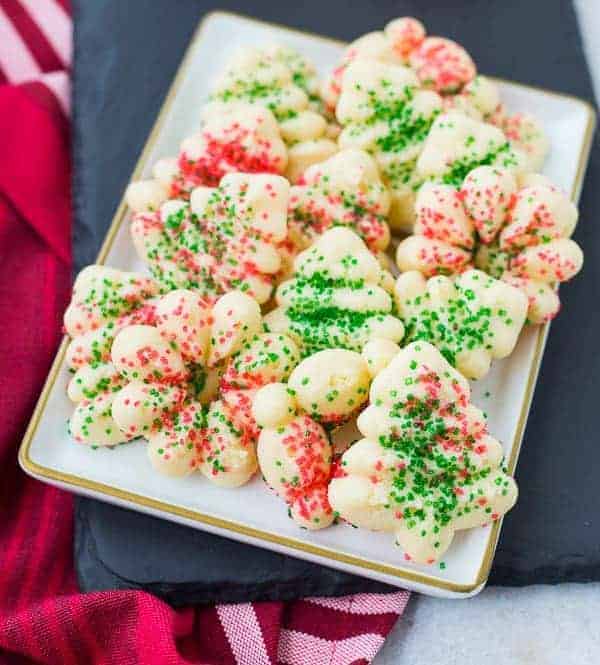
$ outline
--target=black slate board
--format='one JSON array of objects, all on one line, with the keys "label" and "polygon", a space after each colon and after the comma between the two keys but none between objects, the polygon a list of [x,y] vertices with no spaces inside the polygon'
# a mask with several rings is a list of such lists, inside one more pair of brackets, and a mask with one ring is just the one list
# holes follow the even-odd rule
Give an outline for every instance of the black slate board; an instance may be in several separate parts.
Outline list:
[{"label": "black slate board", "polygon": [[76,507],[75,561],[80,586],[85,590],[116,589],[144,589],[175,605],[221,602],[246,602],[256,600],[288,600],[316,595],[337,596],[360,592],[386,592],[395,589],[383,584],[228,539],[212,535],[145,515],[137,514],[90,499],[79,498]]},{"label": "black slate board", "polygon": [[[399,14],[419,16],[432,32],[456,38],[472,53],[482,72],[576,95],[593,102],[592,88],[572,5],[567,0],[428,0],[282,3],[271,0],[213,3],[190,0],[75,0],[76,29],[74,106],[75,202],[76,223],[74,249],[78,267],[93,260],[197,20],[212,9],[229,9],[346,40],[379,27]],[[600,468],[600,449],[597,445],[596,411],[600,385],[600,354],[596,353],[600,316],[596,298],[600,280],[600,152],[596,137],[581,204],[581,221],[575,236],[587,253],[584,272],[561,292],[566,307],[552,327],[517,470],[521,491],[519,503],[506,519],[490,582],[511,585],[600,580],[600,495],[597,491],[596,469]],[[80,498],[77,511],[77,563],[82,588],[146,588],[176,603],[214,600],[214,582],[229,601],[257,595],[257,579],[269,598],[286,597],[292,587],[297,594],[314,593],[314,579],[320,579],[318,593],[344,593],[350,583],[327,569],[306,564],[99,503]],[[224,560],[245,564],[226,566]]]}]

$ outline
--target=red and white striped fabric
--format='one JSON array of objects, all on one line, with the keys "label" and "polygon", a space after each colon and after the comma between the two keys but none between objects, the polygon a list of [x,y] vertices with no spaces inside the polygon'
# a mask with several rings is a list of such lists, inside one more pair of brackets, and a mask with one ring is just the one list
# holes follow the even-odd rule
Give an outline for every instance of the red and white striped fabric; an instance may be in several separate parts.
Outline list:
[{"label": "red and white striped fabric", "polygon": [[290,603],[264,602],[176,610],[144,592],[110,592],[79,594],[72,562],[72,500],[70,495],[27,478],[17,467],[16,449],[59,340],[62,313],[69,297],[71,274],[70,154],[69,147],[69,72],[71,61],[71,24],[69,0],[0,0],[0,319],[3,333],[0,365],[0,663],[19,663],[137,665],[189,664],[294,665],[356,665],[370,662],[407,604],[409,593],[402,591],[386,595],[362,594],[336,599],[312,598]]}]

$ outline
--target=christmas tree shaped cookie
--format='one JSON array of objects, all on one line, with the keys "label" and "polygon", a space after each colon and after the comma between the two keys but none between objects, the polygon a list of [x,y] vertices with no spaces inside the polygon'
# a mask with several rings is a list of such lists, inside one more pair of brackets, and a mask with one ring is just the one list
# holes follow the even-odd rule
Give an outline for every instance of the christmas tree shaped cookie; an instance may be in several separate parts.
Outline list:
[{"label": "christmas tree shaped cookie", "polygon": [[392,204],[390,216],[390,224],[396,228],[406,227],[406,219],[411,217],[412,193],[418,183],[415,177],[415,164],[435,118],[442,110],[442,99],[436,92],[422,88],[415,73],[408,67],[369,60],[357,59],[348,66],[344,73],[340,97],[336,109],[336,117],[343,128],[338,140],[341,147],[365,150],[375,158],[392,193]]},{"label": "christmas tree shaped cookie", "polygon": [[393,279],[355,233],[346,227],[335,227],[326,232],[308,249],[298,255],[294,263],[294,273],[292,278],[280,284],[276,292],[277,307],[264,317],[267,329],[290,335],[300,347],[303,355],[307,356],[324,349],[339,348],[360,351],[371,338],[384,338],[396,342],[401,340],[404,332],[403,325],[393,314]]},{"label": "christmas tree shaped cookie", "polygon": [[514,505],[517,497],[517,485],[502,467],[503,452],[501,444],[489,434],[483,413],[471,403],[468,381],[450,365],[436,348],[425,342],[413,342],[399,352],[374,379],[370,391],[370,404],[359,417],[358,426],[364,437],[343,454],[337,473],[329,485],[328,496],[330,504],[340,517],[358,527],[393,533],[397,544],[404,550],[405,557],[419,563],[432,563],[440,559],[451,543],[456,531],[484,525],[500,518]]}]

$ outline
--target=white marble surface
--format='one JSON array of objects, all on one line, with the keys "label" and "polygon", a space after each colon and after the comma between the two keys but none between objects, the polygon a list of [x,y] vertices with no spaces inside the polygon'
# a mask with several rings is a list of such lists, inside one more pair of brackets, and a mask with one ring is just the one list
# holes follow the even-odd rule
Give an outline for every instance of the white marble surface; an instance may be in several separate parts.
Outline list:
[{"label": "white marble surface", "polygon": [[[397,624],[374,661],[377,665],[600,665],[600,583],[514,588],[488,588],[475,598],[451,601],[413,595],[404,616]],[[575,0],[586,53],[594,82],[596,97],[600,99],[600,0]]]},{"label": "white marble surface", "polygon": [[467,600],[443,600],[413,595],[403,618],[396,625],[374,662],[377,665],[596,665],[600,662],[600,584],[568,584],[555,586],[536,586],[517,589],[489,588],[477,597]]}]

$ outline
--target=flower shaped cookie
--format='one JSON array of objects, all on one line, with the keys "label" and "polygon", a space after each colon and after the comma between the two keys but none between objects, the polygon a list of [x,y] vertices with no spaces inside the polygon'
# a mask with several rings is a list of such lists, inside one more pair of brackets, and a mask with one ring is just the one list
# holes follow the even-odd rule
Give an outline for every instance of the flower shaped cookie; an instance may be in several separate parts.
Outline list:
[{"label": "flower shaped cookie", "polygon": [[582,267],[583,255],[578,245],[569,238],[576,225],[578,213],[573,203],[543,176],[531,175],[518,178],[505,169],[488,166],[483,166],[470,171],[456,190],[453,185],[434,185],[424,187],[417,196],[415,234],[401,242],[397,250],[397,263],[401,270],[418,270],[426,275],[458,273],[471,264],[475,251],[475,263],[485,271],[523,290],[529,300],[528,321],[539,324],[557,315],[560,304],[554,285],[572,278]]},{"label": "flower shaped cookie", "polygon": [[149,264],[151,272],[165,291],[177,288],[190,288],[210,298],[233,289],[239,289],[254,297],[261,304],[271,296],[274,275],[280,270],[281,258],[276,246],[287,237],[287,210],[289,194],[289,184],[283,177],[274,175],[233,173],[225,175],[218,188],[199,187],[193,190],[189,203],[181,200],[166,201],[156,212],[144,212],[134,215],[131,225],[131,233],[138,255]]},{"label": "flower shaped cookie", "polygon": [[[80,349],[70,367],[77,370],[69,385],[68,391],[71,399],[81,404],[85,399],[89,402],[107,391],[113,393],[129,382],[155,382],[169,387],[191,381],[201,393],[204,379],[189,369],[188,364],[207,367],[215,366],[238,349],[246,337],[261,329],[261,319],[259,307],[253,299],[236,291],[223,296],[214,306],[190,291],[180,290],[154,300],[133,313],[144,312],[144,316],[119,317],[96,330],[103,333],[106,340],[100,351],[84,355]],[[79,438],[83,441],[98,445],[112,445],[99,434],[81,432]],[[143,424],[134,428],[124,427],[126,437],[138,436],[146,431]],[[79,347],[82,336],[75,336],[70,346]],[[112,399],[105,396],[104,401],[112,403]],[[140,414],[133,412],[133,421]],[[89,272],[88,268],[81,273],[85,276]],[[99,304],[94,304],[93,309],[100,309]]]},{"label": "flower shaped cookie", "polygon": [[299,254],[295,259],[293,277],[279,285],[276,292],[276,308],[265,316],[265,324],[269,330],[288,334],[298,343],[304,356],[326,349],[337,348],[359,351],[372,338],[385,338],[396,342],[403,338],[403,324],[393,314],[393,279],[355,233],[346,227],[334,227],[326,232],[308,249]]},{"label": "flower shaped cookie", "polygon": [[433,277],[428,280],[419,272],[411,271],[401,274],[396,283],[396,301],[399,315],[404,322],[406,341],[424,340],[436,346],[444,357],[466,377],[472,379],[482,378],[489,370],[492,359],[504,358],[512,352],[525,321],[528,306],[527,299],[521,290],[477,270],[468,270],[453,280],[444,276]]},{"label": "flower shaped cookie", "polygon": [[299,183],[291,188],[288,221],[289,240],[294,253],[307,248],[328,229],[335,226],[347,226],[357,233],[365,242],[372,252],[377,253],[385,250],[389,244],[390,234],[386,219],[390,204],[389,193],[381,181],[376,163],[366,152],[349,149],[341,151],[326,161],[309,167],[304,173]]},{"label": "flower shaped cookie", "polygon": [[293,342],[283,335],[262,333],[260,309],[255,300],[240,292],[233,291],[220,297],[213,306],[194,292],[176,289],[156,301],[152,325],[133,325],[123,328],[116,336],[112,345],[110,362],[83,366],[74,376],[69,387],[69,396],[78,404],[70,423],[70,431],[77,441],[94,445],[112,445],[141,436],[147,439],[150,461],[159,472],[174,476],[186,475],[198,469],[214,483],[228,487],[244,484],[256,471],[255,441],[258,431],[250,412],[253,394],[268,382],[286,380],[299,359],[299,353]]},{"label": "flower shaped cookie", "polygon": [[281,135],[288,146],[288,164],[286,174],[293,183],[311,164],[323,161],[337,151],[336,143],[327,137],[327,121],[321,114],[310,107],[315,100],[314,70],[308,62],[292,51],[283,47],[274,46],[262,49],[248,47],[240,50],[235,54],[213,90],[213,100],[221,102],[243,101],[268,108],[272,111],[279,124]]},{"label": "flower shaped cookie", "polygon": [[228,104],[212,103],[202,109],[202,127],[200,131],[184,140],[178,157],[160,159],[153,168],[153,179],[134,182],[129,185],[126,192],[127,203],[134,212],[158,209],[166,199],[188,199],[193,188],[200,186],[217,186],[224,175],[233,172],[283,174],[287,164],[287,149],[281,138],[278,125],[272,113],[266,108],[242,102]]},{"label": "flower shaped cookie", "polygon": [[363,406],[367,399],[370,380],[369,366],[359,353],[341,349],[327,349],[305,359],[292,371],[287,383],[273,383],[260,389],[254,399],[253,414],[261,428],[257,449],[259,467],[268,485],[285,500],[290,509],[290,515],[300,526],[310,529],[319,529],[330,525],[335,516],[327,500],[327,488],[331,475],[333,451],[323,424],[330,427],[344,423]]},{"label": "flower shaped cookie", "polygon": [[433,563],[441,557],[450,545],[456,531],[480,526],[500,518],[514,505],[518,494],[515,482],[502,468],[503,451],[500,443],[488,433],[483,413],[471,403],[468,381],[448,363],[436,348],[425,342],[413,342],[399,352],[374,379],[370,391],[370,405],[358,418],[358,427],[365,438],[352,445],[343,455],[336,475],[329,484],[328,497],[332,508],[345,520],[356,526],[393,533],[406,558],[419,563]]}]

